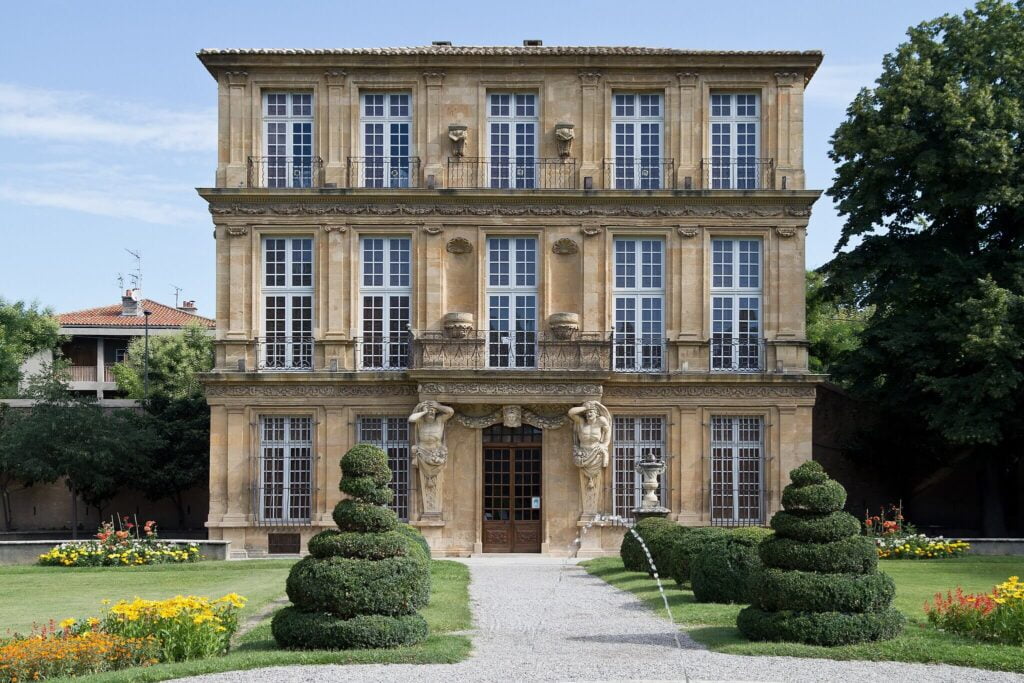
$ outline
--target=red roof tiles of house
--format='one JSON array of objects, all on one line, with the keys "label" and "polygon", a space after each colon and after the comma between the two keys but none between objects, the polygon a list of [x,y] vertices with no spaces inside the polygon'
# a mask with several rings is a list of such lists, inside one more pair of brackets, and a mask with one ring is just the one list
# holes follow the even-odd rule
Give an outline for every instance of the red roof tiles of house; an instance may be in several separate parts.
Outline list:
[{"label": "red roof tiles of house", "polygon": [[[58,314],[56,318],[62,327],[135,327],[142,328],[146,325],[144,315],[128,316],[122,314],[123,307],[120,303],[112,305]],[[147,299],[142,299],[139,303],[139,308],[152,311],[148,326],[168,328],[182,327],[189,323],[198,324],[209,329],[215,328],[215,321],[211,319],[181,310]]]}]

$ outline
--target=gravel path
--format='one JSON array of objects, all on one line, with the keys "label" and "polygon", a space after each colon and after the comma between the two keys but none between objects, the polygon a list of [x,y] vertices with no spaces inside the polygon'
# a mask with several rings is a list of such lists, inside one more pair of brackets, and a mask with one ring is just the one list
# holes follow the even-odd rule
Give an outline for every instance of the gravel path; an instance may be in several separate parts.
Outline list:
[{"label": "gravel path", "polygon": [[471,681],[556,680],[823,681],[918,681],[969,682],[1024,681],[1024,676],[950,666],[877,662],[849,662],[781,657],[749,657],[709,652],[680,632],[678,646],[669,622],[656,616],[633,596],[616,589],[578,567],[550,559],[511,557],[468,559],[472,574],[471,595],[474,614],[474,653],[467,661],[454,665],[426,665],[292,666],[210,675],[187,679],[212,683],[338,681]]}]

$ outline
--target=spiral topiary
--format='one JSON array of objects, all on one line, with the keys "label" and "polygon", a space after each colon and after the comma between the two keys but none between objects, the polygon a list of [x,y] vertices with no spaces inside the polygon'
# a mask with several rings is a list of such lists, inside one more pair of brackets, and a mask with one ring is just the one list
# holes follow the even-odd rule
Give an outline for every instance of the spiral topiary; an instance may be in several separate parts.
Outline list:
[{"label": "spiral topiary", "polygon": [[877,570],[877,553],[870,539],[858,535],[859,523],[850,515],[841,511],[846,499],[845,489],[826,474],[820,464],[810,460],[790,472],[792,483],[783,490],[782,500],[784,511],[777,513],[770,522],[775,535],[760,544],[759,553],[764,566],[752,590],[752,604],[738,613],[737,628],[750,640],[789,641],[828,646],[843,645],[895,637],[903,629],[904,617],[890,605],[896,591],[892,579]]},{"label": "spiral topiary", "polygon": [[361,443],[348,451],[341,460],[342,478],[340,489],[350,497],[336,505],[333,517],[339,529],[322,531],[307,542],[310,555],[293,566],[287,579],[286,592],[293,605],[280,610],[272,619],[272,633],[280,646],[292,649],[353,649],[395,647],[417,643],[428,637],[427,623],[416,611],[427,604],[430,592],[429,549],[418,532],[408,525],[400,524],[394,512],[384,507],[393,496],[387,485],[391,478],[386,454],[378,448]]}]

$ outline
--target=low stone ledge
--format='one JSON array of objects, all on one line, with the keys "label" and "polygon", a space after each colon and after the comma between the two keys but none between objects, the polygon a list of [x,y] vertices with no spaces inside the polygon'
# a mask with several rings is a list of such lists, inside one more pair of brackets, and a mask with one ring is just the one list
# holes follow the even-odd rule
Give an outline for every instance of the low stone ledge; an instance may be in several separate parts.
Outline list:
[{"label": "low stone ledge", "polygon": [[1024,538],[965,538],[947,537],[953,540],[961,540],[970,543],[970,554],[979,555],[1005,555],[1020,556],[1024,555]]},{"label": "low stone ledge", "polygon": [[[27,565],[34,564],[38,561],[38,557],[58,545],[66,543],[81,543],[92,539],[67,540],[58,540],[0,541],[0,565]],[[199,540],[159,539],[163,542],[183,545],[194,544],[199,546],[201,555],[208,560],[227,560],[231,541],[217,540]]]}]

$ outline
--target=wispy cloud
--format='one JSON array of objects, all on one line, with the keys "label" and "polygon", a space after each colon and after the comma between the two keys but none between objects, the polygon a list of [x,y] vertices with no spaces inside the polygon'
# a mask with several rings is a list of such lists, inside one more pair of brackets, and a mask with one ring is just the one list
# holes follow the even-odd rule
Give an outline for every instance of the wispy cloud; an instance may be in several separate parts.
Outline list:
[{"label": "wispy cloud", "polygon": [[844,108],[849,105],[861,88],[873,86],[875,80],[881,72],[881,64],[825,65],[817,71],[807,89],[806,98],[808,102],[824,106]]},{"label": "wispy cloud", "polygon": [[0,185],[0,200],[27,205],[73,210],[95,215],[140,221],[154,224],[175,225],[203,220],[203,213],[177,205],[125,197],[115,192],[82,191],[64,192],[41,191]]},{"label": "wispy cloud", "polygon": [[118,147],[146,147],[165,150],[208,152],[216,148],[216,114],[214,110],[174,111],[130,101],[120,101],[87,93],[36,88],[0,82],[0,136],[28,140],[32,139],[86,145],[98,143]]}]

